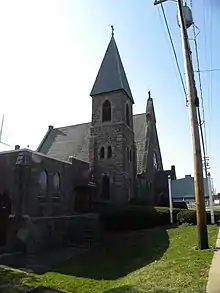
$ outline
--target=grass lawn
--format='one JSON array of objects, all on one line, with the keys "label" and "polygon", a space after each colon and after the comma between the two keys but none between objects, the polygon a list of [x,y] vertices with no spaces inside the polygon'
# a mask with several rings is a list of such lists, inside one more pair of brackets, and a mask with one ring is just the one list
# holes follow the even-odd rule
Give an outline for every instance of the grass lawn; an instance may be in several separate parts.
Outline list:
[{"label": "grass lawn", "polygon": [[187,293],[196,292],[205,292],[208,272],[213,254],[213,247],[216,240],[218,228],[215,226],[209,226],[209,240],[211,249],[202,251],[195,250],[196,240],[196,227],[192,226],[182,226],[177,228],[167,229],[162,227],[150,230],[138,231],[122,234],[115,235],[106,239],[105,244],[100,248],[95,248],[91,251],[83,254],[74,259],[62,264],[57,268],[52,271],[44,273],[43,275],[27,274],[20,271],[13,271],[3,267],[0,268],[0,292],[9,293],[20,292],[19,290],[23,285],[39,284],[78,293],[92,292],[93,293],[110,292],[114,293],[125,292],[131,292],[135,293],[142,292],[166,293],[183,292]]}]

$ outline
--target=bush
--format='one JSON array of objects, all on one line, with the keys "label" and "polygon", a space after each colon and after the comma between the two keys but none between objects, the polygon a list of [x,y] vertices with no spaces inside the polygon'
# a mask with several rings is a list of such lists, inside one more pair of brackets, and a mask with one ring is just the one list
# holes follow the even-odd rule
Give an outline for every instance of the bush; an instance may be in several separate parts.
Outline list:
[{"label": "bush", "polygon": [[[157,208],[146,206],[128,206],[123,210],[117,211],[110,213],[101,215],[100,219],[101,219],[103,225],[106,230],[117,231],[124,231],[151,228],[158,226],[169,225],[170,223],[170,213],[169,208],[161,207],[155,207]],[[176,222],[177,216],[181,209],[174,209],[174,222]]]},{"label": "bush", "polygon": [[193,210],[182,210],[184,211],[180,211],[177,215],[177,222],[180,224],[186,224],[186,223],[195,225],[196,223],[196,212]]},{"label": "bush", "polygon": [[[180,224],[191,224],[196,225],[196,211],[194,210],[181,210],[177,215],[177,222]],[[220,212],[215,212],[215,222],[218,223],[220,222]],[[210,212],[206,211],[207,224],[211,224],[211,219]]]}]

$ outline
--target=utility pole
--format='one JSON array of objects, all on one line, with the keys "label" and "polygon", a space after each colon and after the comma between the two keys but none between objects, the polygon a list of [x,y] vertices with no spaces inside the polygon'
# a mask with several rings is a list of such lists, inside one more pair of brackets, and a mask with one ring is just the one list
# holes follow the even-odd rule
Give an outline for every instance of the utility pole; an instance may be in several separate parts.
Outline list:
[{"label": "utility pole", "polygon": [[[204,186],[203,171],[201,149],[200,141],[199,126],[197,112],[197,108],[199,105],[199,101],[197,95],[196,86],[194,77],[193,68],[187,30],[186,26],[186,22],[184,13],[183,2],[182,0],[178,0],[177,4],[178,8],[178,14],[180,23],[183,51],[186,80],[188,98],[189,100],[189,106],[190,124],[192,140],[193,147],[194,167],[194,184],[196,204],[197,231],[198,235],[198,249],[208,249],[208,235],[207,230],[206,215],[204,193]],[[155,5],[166,1],[156,0]]]},{"label": "utility pole", "polygon": [[191,57],[191,52],[189,44],[188,37],[185,20],[183,8],[183,0],[178,0],[178,11],[180,23],[182,40],[183,51],[184,55],[184,61],[186,76],[186,80],[187,88],[189,103],[190,123],[192,139],[193,148],[194,164],[194,184],[196,204],[197,232],[198,230],[198,249],[208,249],[208,237],[207,230],[206,215],[204,195],[204,186],[203,171],[201,150],[199,130],[199,126],[197,112],[197,108],[199,105],[196,88]]}]

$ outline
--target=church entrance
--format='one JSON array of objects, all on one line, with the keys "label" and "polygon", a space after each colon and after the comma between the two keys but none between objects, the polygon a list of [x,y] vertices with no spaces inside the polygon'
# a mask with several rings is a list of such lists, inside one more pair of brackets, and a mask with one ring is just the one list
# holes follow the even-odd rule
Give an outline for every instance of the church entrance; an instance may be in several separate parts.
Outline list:
[{"label": "church entrance", "polygon": [[5,192],[2,194],[0,194],[0,246],[4,246],[6,244],[7,228],[8,224],[9,216],[11,212],[11,201],[9,195]]},{"label": "church entrance", "polygon": [[104,200],[109,200],[110,198],[110,181],[108,176],[106,175],[104,175],[102,179],[101,192],[101,199]]}]

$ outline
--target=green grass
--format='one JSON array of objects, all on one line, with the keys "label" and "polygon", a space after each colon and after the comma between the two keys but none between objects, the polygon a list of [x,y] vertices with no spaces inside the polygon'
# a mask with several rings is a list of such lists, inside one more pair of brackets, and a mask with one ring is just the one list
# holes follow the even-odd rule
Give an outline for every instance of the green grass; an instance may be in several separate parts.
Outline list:
[{"label": "green grass", "polygon": [[5,289],[1,292],[1,286],[10,283],[9,289],[13,287],[19,289],[22,285],[39,284],[78,293],[91,292],[91,293],[110,292],[114,293],[125,292],[177,293],[178,292],[188,293],[195,292],[205,292],[205,290],[209,268],[213,254],[212,248],[215,242],[218,228],[215,226],[209,226],[209,240],[211,249],[202,251],[195,250],[196,240],[196,226],[183,226],[171,229],[159,228],[149,230],[132,232],[125,234],[118,234],[108,238],[102,248],[96,248],[89,252],[80,255],[76,258],[60,265],[59,267],[42,275],[20,273],[19,271],[13,272],[4,268],[0,269],[5,273],[5,277],[0,279],[0,292],[10,293],[20,291],[8,291]]}]

